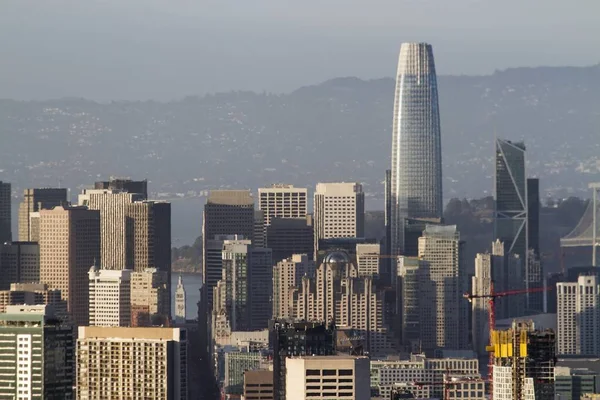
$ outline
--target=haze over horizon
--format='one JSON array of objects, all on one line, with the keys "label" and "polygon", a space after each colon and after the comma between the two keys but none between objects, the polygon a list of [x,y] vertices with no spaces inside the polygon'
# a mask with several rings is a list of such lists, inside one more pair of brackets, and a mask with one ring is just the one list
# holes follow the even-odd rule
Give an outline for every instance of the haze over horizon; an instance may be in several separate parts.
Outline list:
[{"label": "haze over horizon", "polygon": [[480,0],[458,0],[449,4],[440,0],[418,1],[373,0],[369,3],[356,0],[305,1],[301,3],[264,0],[241,2],[232,0],[178,1],[168,2],[156,0],[100,1],[47,0],[43,2],[4,0],[0,17],[0,47],[4,59],[0,66],[0,97],[22,100],[70,97],[81,97],[96,100],[167,100],[193,95],[234,90],[285,92],[340,76],[354,76],[365,79],[394,76],[400,44],[406,41],[423,41],[433,43],[438,75],[489,74],[496,70],[514,67],[545,66],[582,66],[598,64],[600,56],[593,50],[600,32],[595,17],[600,10],[600,2],[582,0],[575,8],[569,3],[556,0],[524,3],[514,0],[499,3]]}]

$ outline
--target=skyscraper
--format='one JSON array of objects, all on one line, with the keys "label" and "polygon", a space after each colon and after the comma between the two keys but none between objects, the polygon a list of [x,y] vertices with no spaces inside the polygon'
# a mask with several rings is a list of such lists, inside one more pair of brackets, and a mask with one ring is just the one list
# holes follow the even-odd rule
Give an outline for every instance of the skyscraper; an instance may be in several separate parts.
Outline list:
[{"label": "skyscraper", "polygon": [[3,243],[8,242],[12,240],[11,213],[11,184],[9,183],[0,181],[0,244]]},{"label": "skyscraper", "polygon": [[67,189],[63,188],[34,188],[32,189],[25,189],[23,202],[20,204],[18,217],[19,217],[18,225],[19,241],[33,241],[31,234],[31,228],[29,218],[31,213],[39,211],[41,209],[50,209],[56,206],[66,205],[67,201]]},{"label": "skyscraper", "polygon": [[101,269],[97,266],[92,266],[89,271],[89,325],[94,326],[130,326],[131,322],[131,270],[111,270]]},{"label": "skyscraper", "polygon": [[273,217],[285,218],[304,218],[307,214],[307,188],[296,188],[292,185],[275,184],[268,188],[258,188],[259,204],[259,209],[265,213],[265,225],[269,226]]},{"label": "skyscraper", "polygon": [[0,374],[4,377],[0,381],[0,397],[10,399],[43,399],[52,400],[73,399],[74,375],[74,334],[72,326],[61,324],[54,314],[51,306],[42,305],[32,306],[8,306],[6,313],[0,314],[0,334],[3,338],[0,342]]},{"label": "skyscraper", "polygon": [[441,219],[443,212],[440,120],[439,113],[437,82],[433,55],[431,45],[424,43],[403,43],[400,50],[396,81],[393,128],[391,180],[391,254],[398,255],[404,251],[404,218],[424,218]]},{"label": "skyscraper", "polygon": [[364,236],[364,193],[361,183],[317,183],[314,198],[315,244],[319,239],[338,238],[355,238]]},{"label": "skyscraper", "polygon": [[132,320],[131,325],[136,327],[138,326],[165,325],[170,313],[170,289],[168,277],[169,273],[164,271],[160,271],[155,268],[148,268],[143,271],[133,272],[131,275],[131,312]]},{"label": "skyscraper", "polygon": [[308,215],[303,218],[272,218],[270,224],[267,228],[267,246],[272,249],[273,259],[274,263],[288,258],[295,254],[306,254],[312,259],[314,255],[314,230],[312,216]]},{"label": "skyscraper", "polygon": [[39,244],[34,242],[9,242],[0,245],[0,289],[8,289],[12,283],[28,283],[40,281],[40,255]]},{"label": "skyscraper", "polygon": [[88,277],[89,268],[96,262],[100,263],[100,221],[99,210],[89,210],[85,207],[63,207],[59,206],[51,210],[40,210],[40,281],[47,284],[51,288],[60,289],[63,297],[67,301],[68,309],[72,316],[75,323],[81,325],[87,325],[89,312],[88,303],[89,292]]},{"label": "skyscraper", "polygon": [[148,198],[147,180],[138,181],[134,181],[128,178],[109,177],[111,178],[107,181],[96,181],[94,185],[94,189],[100,189],[115,190],[122,191],[130,193],[137,193],[142,195],[144,200]]}]

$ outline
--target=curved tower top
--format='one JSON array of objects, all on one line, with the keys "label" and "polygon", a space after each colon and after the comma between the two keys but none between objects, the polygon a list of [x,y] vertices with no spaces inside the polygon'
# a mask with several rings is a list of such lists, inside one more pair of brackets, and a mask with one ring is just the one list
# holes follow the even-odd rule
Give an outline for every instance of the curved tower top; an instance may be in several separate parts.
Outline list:
[{"label": "curved tower top", "polygon": [[391,250],[393,255],[401,254],[404,247],[404,219],[409,218],[440,220],[443,214],[442,183],[441,144],[437,81],[433,54],[431,45],[424,43],[403,43],[400,50],[396,81],[393,127],[391,182]]}]

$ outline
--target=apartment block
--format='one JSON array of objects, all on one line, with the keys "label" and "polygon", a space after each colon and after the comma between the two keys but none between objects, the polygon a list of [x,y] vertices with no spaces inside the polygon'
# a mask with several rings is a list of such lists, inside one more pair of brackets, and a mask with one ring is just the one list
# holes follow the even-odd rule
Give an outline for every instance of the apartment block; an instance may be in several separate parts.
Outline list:
[{"label": "apartment block", "polygon": [[303,357],[294,357],[286,359],[286,400],[329,399],[333,398],[338,399],[370,400],[370,382],[369,359],[365,357],[335,356],[307,356]]},{"label": "apartment block", "polygon": [[78,400],[129,398],[139,398],[161,400],[187,400],[188,371],[187,346],[187,333],[185,329],[172,328],[79,327],[77,343],[77,380]]},{"label": "apartment block", "polygon": [[51,288],[60,290],[68,305],[68,310],[77,325],[87,325],[89,313],[88,301],[89,295],[88,272],[91,266],[100,261],[100,216],[98,210],[90,210],[85,207],[56,207],[51,210],[40,210],[40,281],[47,284]]},{"label": "apartment block", "polygon": [[19,283],[40,282],[40,253],[39,244],[34,242],[7,242],[0,245],[0,289],[8,289],[12,283]]},{"label": "apartment block", "polygon": [[92,266],[89,271],[89,325],[94,326],[129,326],[131,322],[131,270],[109,270],[101,269],[97,266]]}]

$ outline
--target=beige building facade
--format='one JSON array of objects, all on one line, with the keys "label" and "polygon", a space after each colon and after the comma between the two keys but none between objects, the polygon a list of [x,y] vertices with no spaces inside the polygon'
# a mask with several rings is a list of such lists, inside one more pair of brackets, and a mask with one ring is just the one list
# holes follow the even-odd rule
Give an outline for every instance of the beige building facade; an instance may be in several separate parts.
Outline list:
[{"label": "beige building facade", "polygon": [[18,221],[18,235],[19,241],[25,242],[30,241],[36,241],[31,233],[30,218],[30,214],[38,211],[42,209],[51,209],[57,206],[67,205],[67,196],[68,192],[66,188],[32,188],[24,190],[23,199],[19,206]]},{"label": "beige building facade", "polygon": [[129,326],[131,322],[131,270],[109,270],[101,269],[96,266],[92,266],[89,271],[89,326]]},{"label": "beige building facade", "polygon": [[170,313],[169,292],[168,277],[166,272],[157,270],[156,268],[149,268],[142,271],[133,271],[131,274],[131,326],[138,327],[143,327],[153,325],[161,325],[168,321]]},{"label": "beige building facade", "polygon": [[259,205],[259,209],[265,213],[265,226],[270,225],[272,218],[304,218],[307,214],[307,208],[308,192],[306,188],[297,188],[292,185],[276,184],[268,188],[258,188]]},{"label": "beige building facade", "polygon": [[317,245],[319,239],[364,237],[364,195],[362,185],[358,183],[317,183],[314,195],[314,208],[315,240]]}]

